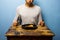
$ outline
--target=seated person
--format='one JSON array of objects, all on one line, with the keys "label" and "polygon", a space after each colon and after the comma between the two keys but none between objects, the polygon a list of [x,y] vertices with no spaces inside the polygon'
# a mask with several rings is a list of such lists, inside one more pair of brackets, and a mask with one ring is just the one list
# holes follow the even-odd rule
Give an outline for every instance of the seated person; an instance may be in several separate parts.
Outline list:
[{"label": "seated person", "polygon": [[[42,20],[42,17],[41,17],[41,8],[39,6],[35,5],[33,3],[34,0],[25,0],[26,2],[26,3],[17,7],[17,10],[16,10],[16,15],[13,21],[13,25],[16,26],[18,24],[19,21],[21,25],[24,25],[24,24],[35,24],[35,25],[42,25],[43,26],[44,25],[44,21]],[[20,18],[20,20],[18,20],[18,17]],[[17,20],[18,20],[18,21]]]}]

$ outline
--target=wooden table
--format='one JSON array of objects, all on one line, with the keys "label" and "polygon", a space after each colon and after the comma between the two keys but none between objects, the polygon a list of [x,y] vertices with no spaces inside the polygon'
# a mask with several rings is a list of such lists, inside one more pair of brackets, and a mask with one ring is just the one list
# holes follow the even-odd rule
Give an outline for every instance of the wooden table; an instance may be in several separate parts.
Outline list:
[{"label": "wooden table", "polygon": [[38,28],[34,30],[30,30],[22,29],[21,25],[17,26],[11,26],[9,30],[7,31],[5,35],[6,35],[7,39],[8,40],[52,40],[54,35],[54,33],[52,33],[50,29],[46,27],[47,26],[42,27],[39,25],[38,24]]}]

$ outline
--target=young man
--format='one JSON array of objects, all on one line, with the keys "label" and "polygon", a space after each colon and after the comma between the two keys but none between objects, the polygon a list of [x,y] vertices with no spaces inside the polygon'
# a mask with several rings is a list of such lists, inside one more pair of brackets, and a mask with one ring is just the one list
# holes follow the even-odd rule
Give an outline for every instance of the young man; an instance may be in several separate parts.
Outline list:
[{"label": "young man", "polygon": [[13,25],[16,26],[17,24],[17,19],[19,15],[20,17],[22,20],[22,21],[21,25],[28,24],[29,24],[42,25],[43,27],[44,22],[42,21],[41,12],[41,8],[38,6],[33,4],[33,1],[35,0],[25,0],[26,2],[26,3],[17,7],[17,11],[16,16],[13,21]]}]

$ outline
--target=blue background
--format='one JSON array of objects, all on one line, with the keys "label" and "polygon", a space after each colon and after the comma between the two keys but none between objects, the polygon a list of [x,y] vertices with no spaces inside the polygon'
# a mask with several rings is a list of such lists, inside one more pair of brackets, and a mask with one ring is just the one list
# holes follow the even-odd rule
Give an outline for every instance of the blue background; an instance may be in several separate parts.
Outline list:
[{"label": "blue background", "polygon": [[[54,31],[55,35],[53,39],[54,40],[60,40],[60,0],[35,0],[34,3],[35,4],[36,4],[41,7],[42,11],[43,18],[45,23],[52,31],[53,33]],[[16,7],[24,3],[26,1],[24,0],[0,0],[0,40],[6,40],[5,34],[10,27],[12,23],[13,19],[15,16],[16,11]]]}]

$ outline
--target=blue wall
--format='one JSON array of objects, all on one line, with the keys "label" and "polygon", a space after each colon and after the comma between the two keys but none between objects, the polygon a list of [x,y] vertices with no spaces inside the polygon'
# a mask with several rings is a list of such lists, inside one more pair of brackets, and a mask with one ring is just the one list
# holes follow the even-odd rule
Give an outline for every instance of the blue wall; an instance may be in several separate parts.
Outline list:
[{"label": "blue wall", "polygon": [[[60,40],[59,36],[60,38],[60,33],[59,35],[60,31],[60,26],[59,28],[60,24],[60,0],[35,0],[34,3],[35,4],[39,5],[41,7],[42,11],[43,18],[45,22],[45,23],[55,34],[55,36],[53,40]],[[16,9],[16,7],[24,3],[26,1],[22,0],[0,0],[0,40],[6,40],[6,39],[5,35],[4,35],[11,25],[14,17],[15,17]]]}]

